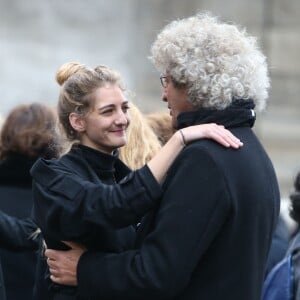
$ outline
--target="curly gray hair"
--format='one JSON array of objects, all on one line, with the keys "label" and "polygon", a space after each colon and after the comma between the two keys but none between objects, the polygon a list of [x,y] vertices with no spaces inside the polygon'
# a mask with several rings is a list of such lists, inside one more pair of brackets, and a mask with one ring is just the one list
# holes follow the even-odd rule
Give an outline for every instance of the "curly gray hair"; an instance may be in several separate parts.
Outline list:
[{"label": "curly gray hair", "polygon": [[246,31],[239,28],[235,25],[220,22],[217,18],[207,14],[198,14],[191,17],[171,22],[160,32],[152,46],[150,58],[158,70],[170,75],[175,84],[186,85],[188,90],[189,100],[195,108],[210,107],[218,109],[223,109],[230,105],[233,99],[252,99],[255,103],[257,110],[263,110],[268,96],[269,80],[266,59],[260,50],[254,37],[247,35]]}]

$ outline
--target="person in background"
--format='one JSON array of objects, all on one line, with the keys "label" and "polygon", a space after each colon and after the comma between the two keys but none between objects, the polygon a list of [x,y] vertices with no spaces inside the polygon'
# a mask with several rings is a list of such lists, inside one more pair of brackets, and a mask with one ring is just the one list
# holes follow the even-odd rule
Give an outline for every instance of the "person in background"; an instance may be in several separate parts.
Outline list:
[{"label": "person in background", "polygon": [[276,264],[284,258],[289,246],[290,238],[290,233],[287,225],[282,215],[279,215],[278,222],[273,236],[269,254],[268,257],[266,268],[265,276],[268,276],[267,275]]},{"label": "person in background", "polygon": [[157,68],[162,73],[160,78],[163,87],[162,100],[166,102],[171,114],[173,127],[180,131],[192,125],[213,122],[222,125],[243,141],[244,146],[238,150],[223,147],[211,140],[201,139],[186,146],[169,169],[164,182],[162,199],[148,215],[142,220],[137,233],[136,248],[118,253],[110,251],[86,251],[77,246],[69,251],[45,250],[53,281],[61,284],[78,285],[78,295],[95,299],[144,299],[176,299],[193,300],[197,299],[216,300],[222,299],[239,300],[260,300],[267,258],[279,213],[280,197],[277,179],[272,163],[252,128],[255,122],[256,112],[264,109],[268,95],[269,81],[266,59],[260,50],[255,39],[237,26],[223,22],[208,14],[198,14],[191,17],[171,22],[158,35],[152,47],[152,60]]},{"label": "person in background", "polygon": [[172,125],[171,118],[169,112],[161,111],[157,112],[150,113],[145,115],[146,118],[148,123],[159,139],[161,144],[164,145],[169,139],[175,131],[175,130]]},{"label": "person in background", "polygon": [[126,132],[127,142],[125,145],[119,148],[119,158],[128,166],[133,170],[139,169],[150,161],[161,148],[161,145],[160,141],[151,127],[147,122],[149,116],[146,116],[140,111],[138,107],[131,102],[130,105],[129,114],[131,122]]},{"label": "person in background", "polygon": [[[0,259],[0,300],[6,300],[6,296],[4,282],[1,263],[1,257]],[[1,128],[1,127],[3,123],[3,119],[0,115],[0,130]]]},{"label": "person in background", "polygon": [[[292,279],[293,277],[293,293],[294,297],[293,300],[300,299],[300,233],[299,228],[298,231],[295,235],[290,244],[288,251],[288,253],[292,253],[293,274]],[[298,224],[298,228],[300,227],[300,173],[299,171],[295,178],[294,185],[294,190],[290,196],[290,204],[291,202],[290,214],[291,218]]]},{"label": "person in background", "polygon": [[[7,299],[13,299],[32,300],[32,296],[37,256],[36,250],[37,246],[36,242],[30,240],[32,233],[36,230],[36,226],[30,219],[32,207],[32,189],[31,191],[32,180],[29,170],[39,157],[50,158],[58,156],[62,149],[59,136],[56,130],[56,125],[57,119],[55,113],[52,108],[40,103],[31,103],[16,106],[9,112],[1,127],[0,140],[0,208],[1,212],[0,221],[1,230],[0,239],[0,256],[2,263],[2,267]],[[20,222],[8,217],[10,216],[20,219]],[[26,219],[23,224],[21,219]]]},{"label": "person in background", "polygon": [[[289,246],[283,258],[274,265],[268,273],[264,282],[262,296],[261,300],[296,300],[300,299],[300,233],[298,229],[290,242]],[[290,216],[299,226],[300,222],[300,172],[298,172],[294,182],[294,191],[290,195]]]}]

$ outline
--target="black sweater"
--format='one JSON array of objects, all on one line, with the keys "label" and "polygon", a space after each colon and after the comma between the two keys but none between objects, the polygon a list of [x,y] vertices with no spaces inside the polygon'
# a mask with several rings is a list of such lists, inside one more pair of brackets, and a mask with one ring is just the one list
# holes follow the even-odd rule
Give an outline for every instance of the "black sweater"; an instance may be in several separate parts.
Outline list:
[{"label": "black sweater", "polygon": [[[61,240],[72,241],[85,245],[87,249],[94,251],[99,250],[117,253],[132,248],[135,236],[135,228],[129,224],[136,224],[147,211],[151,208],[160,196],[162,190],[147,167],[132,173],[116,156],[108,155],[81,145],[74,145],[70,152],[59,159],[47,160],[41,159],[33,166],[31,173],[33,177],[34,213],[34,220],[41,229],[48,247],[54,249],[67,249]],[[65,293],[67,300],[71,297],[76,297],[76,289],[55,285],[49,282],[50,290],[55,294],[60,294],[60,300]],[[116,180],[120,184],[114,184]]]}]

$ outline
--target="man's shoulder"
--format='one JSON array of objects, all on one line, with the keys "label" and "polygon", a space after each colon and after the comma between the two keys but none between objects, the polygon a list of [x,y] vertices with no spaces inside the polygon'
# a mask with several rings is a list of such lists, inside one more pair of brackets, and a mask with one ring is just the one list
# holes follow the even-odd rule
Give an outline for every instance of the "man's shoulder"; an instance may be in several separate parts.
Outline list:
[{"label": "man's shoulder", "polygon": [[179,159],[182,158],[186,158],[188,157],[195,161],[200,160],[204,160],[211,159],[216,162],[220,159],[218,158],[223,158],[226,152],[235,151],[235,149],[233,148],[228,148],[210,139],[199,139],[187,145],[179,155]]}]

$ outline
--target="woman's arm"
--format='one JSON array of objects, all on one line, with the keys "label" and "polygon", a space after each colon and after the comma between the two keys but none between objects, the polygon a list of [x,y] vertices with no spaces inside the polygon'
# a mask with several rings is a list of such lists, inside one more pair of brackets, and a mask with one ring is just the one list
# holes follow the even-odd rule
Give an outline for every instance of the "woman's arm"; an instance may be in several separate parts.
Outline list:
[{"label": "woman's arm", "polygon": [[153,208],[162,195],[162,190],[159,184],[162,180],[168,169],[176,157],[184,147],[184,144],[203,137],[212,138],[226,146],[239,147],[240,143],[229,131],[215,124],[208,124],[185,128],[181,130],[183,138],[179,130],[147,165],[136,171],[132,172],[116,185],[107,185],[88,181],[75,174],[52,161],[39,160],[31,171],[33,178],[34,211],[35,221],[43,232],[47,231],[53,238],[60,240],[69,240],[78,241],[93,229],[95,225],[105,228],[115,229],[125,227],[131,224],[136,224],[149,210]]},{"label": "woman's arm", "polygon": [[237,138],[228,130],[224,128],[224,126],[212,123],[206,124],[192,126],[181,129],[174,133],[172,137],[169,140],[155,156],[154,158],[149,161],[148,166],[156,180],[161,183],[167,171],[177,156],[184,147],[191,142],[200,139],[205,138],[212,139],[219,143],[225,147],[229,147],[238,148],[243,145],[241,141]]}]

